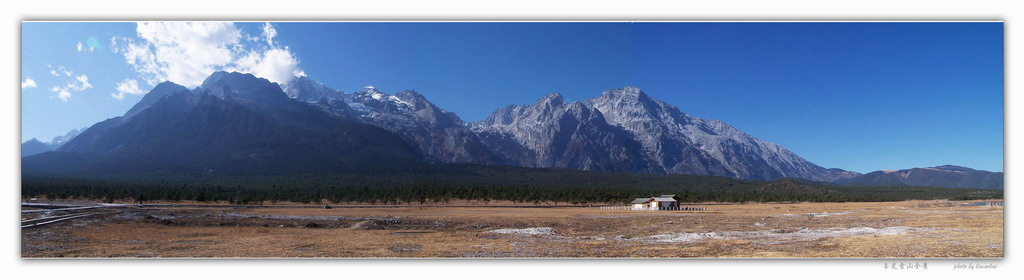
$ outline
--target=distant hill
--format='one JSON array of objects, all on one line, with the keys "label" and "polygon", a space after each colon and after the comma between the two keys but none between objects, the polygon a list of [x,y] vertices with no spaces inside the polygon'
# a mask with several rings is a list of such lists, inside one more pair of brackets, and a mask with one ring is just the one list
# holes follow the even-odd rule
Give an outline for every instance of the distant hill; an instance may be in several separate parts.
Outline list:
[{"label": "distant hill", "polygon": [[82,132],[89,128],[85,127],[80,129],[73,129],[64,135],[54,137],[47,145],[49,146],[51,150],[56,150],[64,144],[73,139]]},{"label": "distant hill", "polygon": [[992,172],[951,165],[942,165],[944,166],[886,171],[876,171],[846,180],[839,180],[838,184],[851,186],[860,185],[903,185],[957,188],[998,189],[1004,189],[1002,172]]},{"label": "distant hill", "polygon": [[46,152],[51,151],[51,148],[46,144],[34,138],[22,143],[21,147],[22,157],[30,156]]},{"label": "distant hill", "polygon": [[60,147],[67,142],[73,139],[87,128],[80,129],[73,129],[64,135],[54,137],[50,142],[43,142],[35,138],[34,138],[22,143],[22,157],[30,156],[58,149]]}]

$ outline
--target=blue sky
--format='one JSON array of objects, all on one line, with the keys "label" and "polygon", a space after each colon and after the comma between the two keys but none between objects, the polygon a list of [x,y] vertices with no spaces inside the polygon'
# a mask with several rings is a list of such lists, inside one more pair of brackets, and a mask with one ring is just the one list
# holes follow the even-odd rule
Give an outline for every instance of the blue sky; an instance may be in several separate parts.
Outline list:
[{"label": "blue sky", "polygon": [[952,164],[993,171],[1003,171],[1003,23],[346,23],[217,23],[191,26],[186,23],[136,25],[127,23],[22,23],[22,141],[34,138],[44,140],[124,113],[158,81],[169,80],[193,87],[212,70],[235,70],[255,73],[277,82],[301,74],[348,93],[370,84],[388,93],[413,88],[441,107],[469,121],[481,120],[497,108],[510,104],[530,104],[550,92],[560,92],[569,100],[584,100],[612,88],[632,85],[697,117],[722,120],[756,137],[783,145],[815,164],[861,172]]}]

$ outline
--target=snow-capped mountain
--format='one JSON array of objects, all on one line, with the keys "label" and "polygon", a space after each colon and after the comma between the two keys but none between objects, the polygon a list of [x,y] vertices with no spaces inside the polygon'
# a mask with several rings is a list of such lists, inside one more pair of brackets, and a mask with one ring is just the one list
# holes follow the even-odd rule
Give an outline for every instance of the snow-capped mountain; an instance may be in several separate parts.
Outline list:
[{"label": "snow-capped mountain", "polygon": [[642,152],[641,145],[626,131],[608,124],[602,113],[580,102],[566,103],[562,96],[556,93],[552,93],[533,104],[520,106],[511,105],[498,110],[483,121],[472,124],[472,128],[490,149],[500,156],[502,162],[529,167],[553,167],[585,170],[653,173],[659,172]]},{"label": "snow-capped mountain", "polygon": [[89,127],[85,127],[80,129],[73,129],[64,135],[54,137],[48,144],[51,150],[55,150],[64,144],[73,139]]},{"label": "snow-capped mountain", "polygon": [[465,123],[457,115],[439,108],[415,91],[401,91],[392,95],[370,86],[350,94],[330,88],[307,77],[300,77],[284,86],[290,97],[312,104],[335,116],[381,127],[398,134],[411,143],[428,159],[433,161],[512,165],[530,167],[551,167],[601,171],[673,174],[711,175],[748,179],[771,179],[789,177],[828,182],[855,177],[861,174],[837,169],[826,169],[809,162],[781,146],[756,138],[720,121],[700,119],[682,112],[676,107],[652,98],[633,86],[604,92],[600,96],[580,102],[568,103],[557,93],[547,95],[532,105],[511,105],[497,110],[482,122]]},{"label": "snow-capped mountain", "polygon": [[[604,92],[600,96],[580,102],[566,103],[559,94],[549,94],[531,106],[511,106],[500,109],[483,121],[472,124],[473,131],[477,132],[489,147],[520,165],[535,167],[555,167],[627,172],[645,172],[671,174],[713,175],[747,179],[773,179],[787,177],[824,181],[831,181],[860,175],[853,172],[823,168],[807,161],[779,145],[755,138],[721,121],[700,119],[681,112],[678,108],[651,97],[633,86]],[[582,115],[590,116],[584,120],[566,117]],[[588,134],[577,135],[580,128]],[[597,167],[591,163],[606,163]],[[590,155],[580,151],[594,151]],[[573,158],[568,161],[559,161],[565,158]]]},{"label": "snow-capped mountain", "polygon": [[800,178],[819,181],[833,181],[860,175],[853,172],[824,168],[809,162],[781,146],[756,138],[721,121],[697,118],[682,112],[676,107],[651,97],[636,87],[625,87],[608,91],[584,102],[604,114],[609,123],[632,133],[643,146],[646,153],[667,173],[719,175],[730,177],[750,179]]},{"label": "snow-capped mountain", "polygon": [[439,162],[488,164],[497,163],[496,157],[481,143],[476,134],[469,130],[457,115],[439,108],[415,91],[407,90],[398,92],[393,95],[383,92],[372,86],[366,86],[360,91],[348,94],[327,87],[310,79],[304,77],[291,82],[285,87],[292,91],[290,95],[297,99],[307,102],[337,117],[354,120],[386,129],[401,136],[414,146],[427,160]]},{"label": "snow-capped mountain", "polygon": [[288,83],[282,86],[282,90],[291,98],[306,102],[314,103],[323,100],[338,100],[343,98],[347,95],[344,92],[330,88],[305,76],[301,76],[294,79]]},{"label": "snow-capped mountain", "polygon": [[26,157],[25,170],[106,170],[146,172],[161,170],[227,170],[238,173],[343,171],[360,169],[369,165],[384,168],[428,162],[491,164],[617,172],[710,175],[747,179],[772,179],[788,177],[831,182],[851,178],[860,174],[839,169],[826,169],[809,162],[781,146],[754,137],[720,121],[696,118],[633,87],[608,90],[595,98],[570,103],[557,93],[547,95],[531,105],[511,105],[497,110],[483,121],[466,123],[455,114],[440,108],[415,91],[407,90],[389,94],[370,85],[350,94],[302,76],[282,86],[248,74],[215,72],[199,87],[191,90],[169,82],[158,85],[126,114],[95,124],[45,157]]}]

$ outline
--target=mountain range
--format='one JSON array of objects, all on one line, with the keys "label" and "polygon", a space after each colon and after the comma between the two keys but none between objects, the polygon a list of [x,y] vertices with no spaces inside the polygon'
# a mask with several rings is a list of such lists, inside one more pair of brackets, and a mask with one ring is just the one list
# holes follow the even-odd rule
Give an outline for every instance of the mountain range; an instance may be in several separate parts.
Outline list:
[{"label": "mountain range", "polygon": [[926,186],[935,186],[965,188],[996,189],[1003,189],[1003,172],[992,172],[951,165],[933,167],[880,171],[871,172],[863,175],[835,182],[845,185],[903,185]]},{"label": "mountain range", "polygon": [[534,104],[519,106],[512,105],[499,109],[483,121],[469,124],[493,150],[515,165],[534,167],[552,167],[621,172],[637,172],[665,174],[711,175],[747,179],[767,180],[786,177],[822,181],[832,181],[851,178],[860,174],[836,169],[827,169],[809,162],[781,146],[756,138],[721,121],[700,119],[682,112],[676,107],[651,97],[634,86],[606,91],[597,97],[578,102],[567,103],[558,93],[549,94]]},{"label": "mountain range", "polygon": [[[436,163],[460,163],[640,173],[706,175],[758,180],[792,178],[849,184],[914,183],[944,184],[953,177],[933,180],[892,180],[885,177],[817,166],[781,146],[754,137],[723,122],[694,117],[633,87],[612,89],[588,100],[569,102],[554,92],[529,105],[510,105],[500,108],[480,122],[466,122],[453,113],[439,108],[414,90],[389,94],[369,86],[351,94],[336,90],[303,76],[282,86],[249,74],[216,72],[194,90],[168,82],[159,84],[123,115],[103,121],[59,141],[60,145],[52,147],[33,139],[23,144],[23,171],[27,173],[102,172],[116,173],[182,171],[240,174],[336,172],[373,172],[403,170]],[[957,179],[956,187],[976,187],[974,179],[984,177],[985,188],[1002,184],[1000,172],[997,179],[992,176],[969,176]],[[43,145],[54,151],[33,155]]]},{"label": "mountain range", "polygon": [[22,157],[29,156],[55,150],[64,144],[69,141],[88,128],[87,126],[86,128],[74,129],[63,135],[54,137],[50,142],[43,142],[34,138],[22,143]]}]

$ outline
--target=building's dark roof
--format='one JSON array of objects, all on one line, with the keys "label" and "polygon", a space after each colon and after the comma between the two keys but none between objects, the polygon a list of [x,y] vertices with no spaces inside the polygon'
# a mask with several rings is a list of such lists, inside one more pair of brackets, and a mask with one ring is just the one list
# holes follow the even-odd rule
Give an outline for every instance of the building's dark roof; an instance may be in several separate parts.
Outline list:
[{"label": "building's dark roof", "polygon": [[638,198],[632,201],[631,204],[643,203],[647,203],[651,201],[666,202],[677,202],[677,198],[679,198],[675,195],[662,195],[662,196],[647,198]]},{"label": "building's dark roof", "polygon": [[652,198],[638,198],[634,200],[630,203],[633,204],[642,203],[646,203],[652,200]]}]

